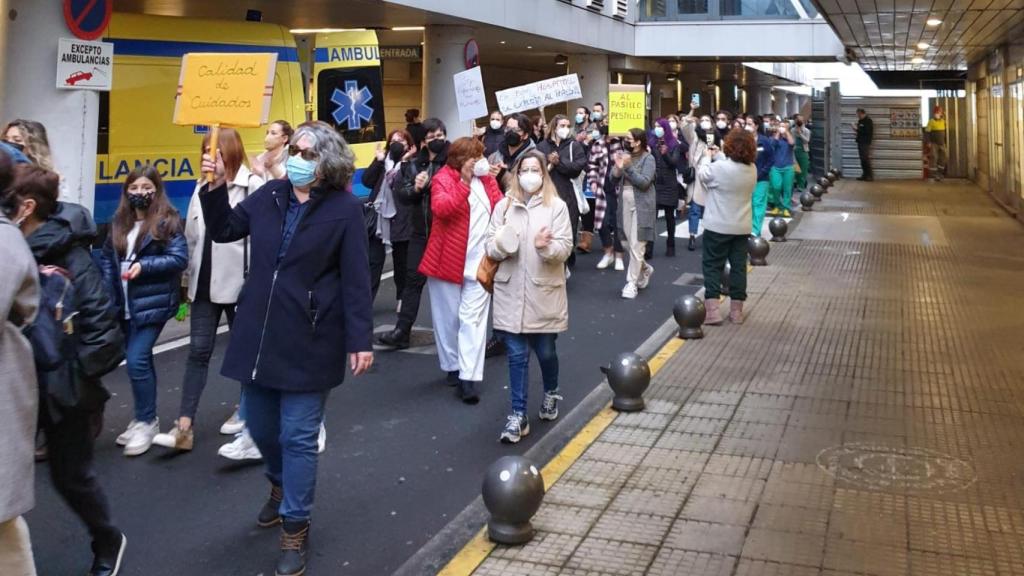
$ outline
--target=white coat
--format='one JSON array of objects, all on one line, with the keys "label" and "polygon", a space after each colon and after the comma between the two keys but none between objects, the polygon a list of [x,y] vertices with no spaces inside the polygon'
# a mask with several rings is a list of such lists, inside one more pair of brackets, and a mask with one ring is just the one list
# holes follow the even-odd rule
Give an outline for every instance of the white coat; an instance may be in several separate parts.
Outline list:
[{"label": "white coat", "polygon": [[[492,215],[486,242],[486,251],[491,258],[501,262],[495,276],[492,313],[494,329],[517,334],[534,333],[558,333],[568,330],[568,312],[564,263],[572,253],[573,245],[568,208],[564,201],[555,196],[546,207],[539,193],[531,196],[525,205],[507,197],[497,204]],[[534,242],[536,236],[543,227],[547,227],[554,235],[549,245],[543,248],[536,248]]]},{"label": "white coat", "polygon": [[[240,240],[232,243],[213,243],[211,251],[210,298],[213,303],[222,304],[233,304],[237,302],[238,295],[244,282],[246,240]],[[196,296],[206,230],[202,209],[199,198],[199,190],[205,184],[205,180],[198,182],[190,202],[185,229],[185,235],[189,250],[189,266],[187,270],[189,299],[194,300]],[[263,185],[264,180],[250,171],[246,166],[242,165],[235,177],[228,185],[229,205],[234,206]]]}]

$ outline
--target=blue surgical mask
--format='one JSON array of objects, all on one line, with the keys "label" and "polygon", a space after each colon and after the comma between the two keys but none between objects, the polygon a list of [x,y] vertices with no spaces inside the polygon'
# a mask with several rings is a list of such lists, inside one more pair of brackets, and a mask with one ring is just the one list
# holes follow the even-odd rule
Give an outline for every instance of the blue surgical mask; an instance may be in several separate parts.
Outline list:
[{"label": "blue surgical mask", "polygon": [[315,161],[307,160],[298,155],[288,157],[286,164],[287,177],[294,186],[304,187],[309,185],[316,180],[316,171],[319,164]]},{"label": "blue surgical mask", "polygon": [[654,128],[654,134],[656,138],[663,138],[665,134],[665,133],[664,129],[660,126],[658,126]]},{"label": "blue surgical mask", "polygon": [[584,122],[585,118],[584,114],[576,114],[575,117],[575,123],[577,124],[581,124]]},{"label": "blue surgical mask", "polygon": [[591,115],[591,120],[596,122],[597,121],[601,121],[603,116],[601,112],[593,112]]}]

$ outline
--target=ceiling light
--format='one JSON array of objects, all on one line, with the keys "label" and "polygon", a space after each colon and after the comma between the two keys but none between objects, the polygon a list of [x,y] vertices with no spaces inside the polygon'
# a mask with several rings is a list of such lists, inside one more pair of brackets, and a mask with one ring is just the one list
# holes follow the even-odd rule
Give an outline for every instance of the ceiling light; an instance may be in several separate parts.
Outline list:
[{"label": "ceiling light", "polygon": [[426,28],[422,26],[407,26],[405,27],[392,27],[391,30],[394,31],[422,31]]},{"label": "ceiling light", "polygon": [[528,45],[526,48],[528,49],[532,49],[533,47]]},{"label": "ceiling light", "polygon": [[915,57],[911,59],[911,63],[914,64],[923,64],[925,61],[925,59],[921,57]]},{"label": "ceiling light", "polygon": [[506,44],[506,41],[502,40],[499,43],[499,44],[504,45]]},{"label": "ceiling light", "polygon": [[364,32],[368,30],[365,28],[312,28],[308,29],[298,28],[296,29],[291,29],[289,33],[296,34],[310,34],[325,33],[323,34],[341,32]]},{"label": "ceiling light", "polygon": [[927,50],[931,45],[925,42],[920,42],[917,44],[917,48],[921,50]]},{"label": "ceiling light", "polygon": [[933,27],[940,26],[938,25],[942,24],[942,20],[935,18],[931,18],[926,21],[926,25]]},{"label": "ceiling light", "polygon": [[558,56],[557,54],[554,61],[555,65],[559,65],[559,66],[568,64],[568,57],[564,55],[559,54]]}]

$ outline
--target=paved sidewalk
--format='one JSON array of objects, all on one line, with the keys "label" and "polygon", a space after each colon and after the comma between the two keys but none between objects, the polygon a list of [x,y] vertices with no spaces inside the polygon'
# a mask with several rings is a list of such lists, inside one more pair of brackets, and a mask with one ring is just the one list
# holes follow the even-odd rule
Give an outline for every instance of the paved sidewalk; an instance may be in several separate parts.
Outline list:
[{"label": "paved sidewalk", "polygon": [[531,544],[518,548],[497,547],[474,573],[480,576],[730,575],[743,576],[953,575],[1024,574],[1024,229],[969,183],[843,182],[808,214],[803,214],[788,243],[773,244],[768,266],[751,273],[748,321],[742,326],[709,327],[703,340],[687,342],[654,378],[644,413],[619,416],[549,490],[534,523],[540,532]]}]

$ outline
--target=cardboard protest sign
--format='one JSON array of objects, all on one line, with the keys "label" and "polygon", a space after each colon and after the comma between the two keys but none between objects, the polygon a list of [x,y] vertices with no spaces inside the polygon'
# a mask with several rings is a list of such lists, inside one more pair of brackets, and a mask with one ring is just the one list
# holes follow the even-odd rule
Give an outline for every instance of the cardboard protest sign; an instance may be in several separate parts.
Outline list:
[{"label": "cardboard protest sign", "polygon": [[496,92],[496,97],[500,111],[505,115],[532,109],[542,108],[548,105],[582,98],[582,94],[577,73],[544,80]]},{"label": "cardboard protest sign", "polygon": [[180,125],[223,125],[235,127],[257,127],[266,123],[269,114],[277,56],[273,53],[191,53],[183,55],[173,122]]},{"label": "cardboard protest sign", "polygon": [[646,128],[646,97],[644,85],[613,84],[609,86],[609,135],[617,136],[626,134],[631,128]]},{"label": "cardboard protest sign", "polygon": [[453,78],[460,121],[472,120],[488,115],[485,92],[480,67],[477,66],[454,75]]}]

